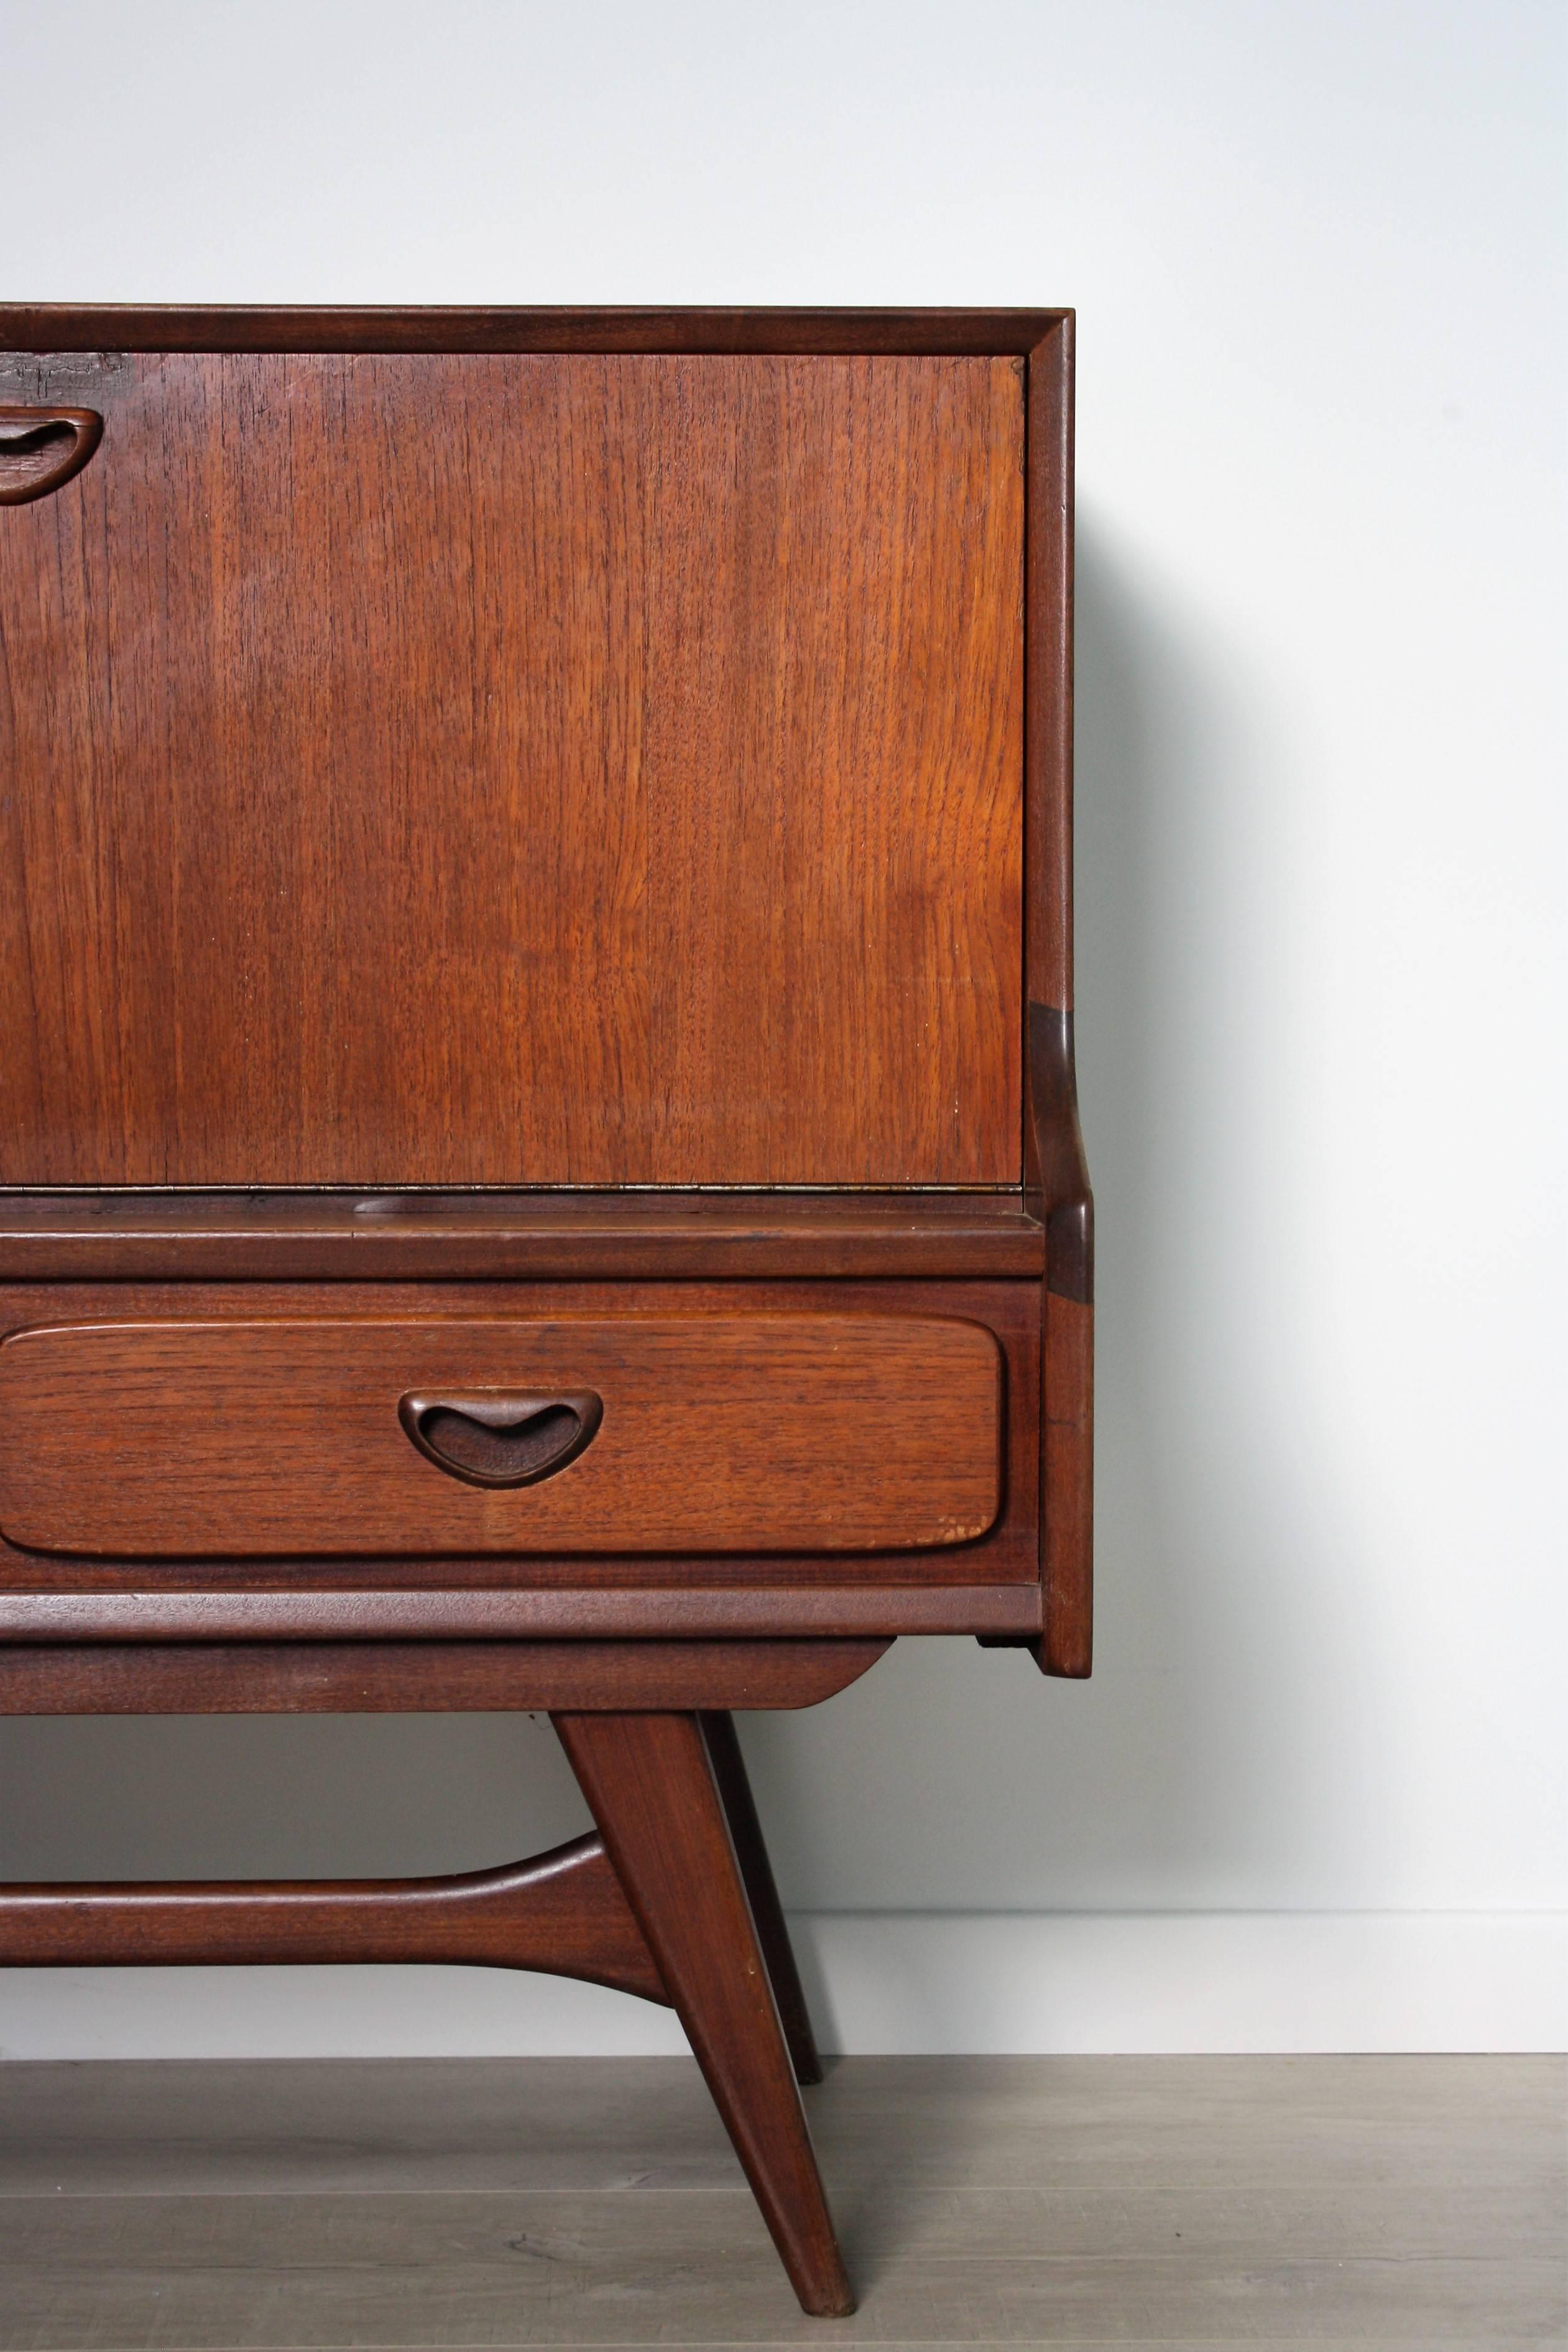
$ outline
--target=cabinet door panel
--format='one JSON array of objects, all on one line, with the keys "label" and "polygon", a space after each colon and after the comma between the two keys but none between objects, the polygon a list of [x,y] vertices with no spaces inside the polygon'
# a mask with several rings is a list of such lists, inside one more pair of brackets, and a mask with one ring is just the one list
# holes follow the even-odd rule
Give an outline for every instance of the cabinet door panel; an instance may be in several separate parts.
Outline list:
[{"label": "cabinet door panel", "polygon": [[[59,383],[105,418],[97,453],[63,488],[0,512],[0,1181],[16,1184],[1013,1184],[1020,1176],[1023,415],[1018,362],[981,357],[122,354]],[[29,385],[47,395],[50,362],[26,362]]]}]

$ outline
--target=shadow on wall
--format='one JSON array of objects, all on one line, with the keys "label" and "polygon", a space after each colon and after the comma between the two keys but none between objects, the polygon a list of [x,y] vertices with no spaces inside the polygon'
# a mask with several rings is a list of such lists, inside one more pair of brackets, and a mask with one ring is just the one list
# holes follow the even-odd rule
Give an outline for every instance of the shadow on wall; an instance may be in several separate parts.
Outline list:
[{"label": "shadow on wall", "polygon": [[1313,1800],[1311,1748],[1344,1701],[1349,1666],[1336,1657],[1334,1686],[1314,1692],[1312,1654],[1334,1644],[1311,1620],[1311,1570],[1334,1501],[1312,1494],[1303,1440],[1292,1258],[1279,1097],[1289,1044],[1289,845],[1298,814],[1297,731],[1231,646],[1204,640],[1179,583],[1163,583],[1080,509],[1078,572],[1077,872],[1079,1069],[1099,1234],[1096,1678],[1083,1686],[1044,1681],[1022,1654],[911,1641],[813,1721],[757,1717],[746,1727],[763,1809],[776,1828],[784,1897],[798,1907],[1037,1910],[1290,1907],[1325,1836]]},{"label": "shadow on wall", "polygon": [[[1023,1654],[980,1651],[972,1642],[904,1642],[865,1682],[814,1714],[750,1718],[744,1732],[786,1902],[816,1909],[1260,1908],[1288,1902],[1291,1857],[1309,1814],[1303,1710],[1315,1703],[1298,1669],[1310,1547],[1282,1359],[1289,1301],[1271,1299],[1271,1096],[1279,1054],[1279,826],[1268,820],[1288,735],[1277,713],[1247,705],[1233,653],[1198,639],[1176,587],[1161,593],[1089,517],[1081,524],[1079,625],[1079,929],[1080,1065],[1100,1235],[1098,1672],[1087,1687],[1044,1682]],[[532,1852],[586,1825],[587,1814],[542,1718],[422,1717],[0,1723],[0,1769],[6,1790],[0,1874],[22,1877],[377,1874],[469,1867]]]}]

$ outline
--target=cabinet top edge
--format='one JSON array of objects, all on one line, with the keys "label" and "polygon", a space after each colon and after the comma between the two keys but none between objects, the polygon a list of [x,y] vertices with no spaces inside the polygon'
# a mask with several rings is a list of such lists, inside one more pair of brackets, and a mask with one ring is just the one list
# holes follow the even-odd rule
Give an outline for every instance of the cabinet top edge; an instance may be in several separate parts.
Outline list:
[{"label": "cabinet top edge", "polygon": [[374,353],[584,354],[1024,356],[1075,318],[1068,309],[647,308],[422,306],[76,305],[0,303],[0,348],[31,353],[100,351],[184,352],[249,352]]}]

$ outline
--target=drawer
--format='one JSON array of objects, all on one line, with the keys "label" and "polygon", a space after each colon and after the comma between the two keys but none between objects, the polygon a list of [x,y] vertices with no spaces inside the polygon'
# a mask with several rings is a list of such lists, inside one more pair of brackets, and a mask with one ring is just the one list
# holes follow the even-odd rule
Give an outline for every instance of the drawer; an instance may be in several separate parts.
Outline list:
[{"label": "drawer", "polygon": [[1004,1364],[993,1332],[957,1316],[804,1313],[153,1321],[41,1326],[15,1333],[0,1348],[0,1532],[18,1549],[95,1559],[879,1551],[951,1547],[981,1538],[997,1518],[1003,1494]]}]

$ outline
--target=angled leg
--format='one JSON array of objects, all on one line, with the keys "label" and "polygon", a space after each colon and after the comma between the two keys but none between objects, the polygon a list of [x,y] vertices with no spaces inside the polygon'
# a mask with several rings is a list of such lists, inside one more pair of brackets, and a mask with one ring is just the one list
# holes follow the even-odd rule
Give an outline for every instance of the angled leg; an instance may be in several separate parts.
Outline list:
[{"label": "angled leg", "polygon": [[816,2315],[843,2315],[855,2307],[821,2183],[766,1967],[699,1717],[693,1714],[558,1714],[552,1717],[609,1854],[714,2097],[803,2308]]},{"label": "angled leg", "polygon": [[727,1712],[704,1712],[700,1719],[719,1789],[797,2081],[805,2085],[822,2082],[823,2069],[732,1716]]}]

